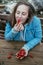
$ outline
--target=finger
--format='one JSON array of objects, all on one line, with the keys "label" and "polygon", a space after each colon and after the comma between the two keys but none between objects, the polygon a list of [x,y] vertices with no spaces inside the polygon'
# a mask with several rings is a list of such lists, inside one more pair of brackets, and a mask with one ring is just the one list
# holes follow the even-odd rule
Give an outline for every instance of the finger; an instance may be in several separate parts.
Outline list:
[{"label": "finger", "polygon": [[20,25],[22,24],[18,25],[19,32],[20,31],[24,29],[22,25]]},{"label": "finger", "polygon": [[16,56],[17,59],[20,57]]},{"label": "finger", "polygon": [[17,56],[19,52],[17,52],[16,54]]},{"label": "finger", "polygon": [[18,23],[15,24],[20,25],[21,23],[16,22]]},{"label": "finger", "polygon": [[20,57],[21,61],[24,57]]},{"label": "finger", "polygon": [[16,56],[17,59],[20,59],[21,56]]},{"label": "finger", "polygon": [[16,58],[17,58],[21,57],[19,56],[19,52],[16,53]]},{"label": "finger", "polygon": [[16,26],[18,31],[23,30],[23,25],[20,23]]},{"label": "finger", "polygon": [[20,29],[20,25],[17,25],[17,29]]},{"label": "finger", "polygon": [[19,26],[17,28],[18,31],[21,31],[21,28],[23,27]]},{"label": "finger", "polygon": [[18,54],[17,52],[16,55]]},{"label": "finger", "polygon": [[17,55],[16,58],[19,59],[22,57],[19,55]]},{"label": "finger", "polygon": [[19,56],[20,55],[16,54],[16,58],[19,58]]}]

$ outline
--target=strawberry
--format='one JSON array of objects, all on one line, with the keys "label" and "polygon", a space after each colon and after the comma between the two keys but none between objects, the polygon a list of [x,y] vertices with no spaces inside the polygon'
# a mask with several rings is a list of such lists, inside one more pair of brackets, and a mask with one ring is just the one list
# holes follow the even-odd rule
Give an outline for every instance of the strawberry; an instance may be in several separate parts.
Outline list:
[{"label": "strawberry", "polygon": [[11,59],[12,57],[12,55],[8,55],[8,57],[6,58]]},{"label": "strawberry", "polygon": [[20,23],[20,19],[18,19],[18,25]]},{"label": "strawberry", "polygon": [[20,57],[18,58],[23,57],[24,57],[24,56],[26,53],[24,49],[21,49],[17,55],[17,57]]},{"label": "strawberry", "polygon": [[30,58],[33,58],[33,55],[31,53],[29,54]]}]

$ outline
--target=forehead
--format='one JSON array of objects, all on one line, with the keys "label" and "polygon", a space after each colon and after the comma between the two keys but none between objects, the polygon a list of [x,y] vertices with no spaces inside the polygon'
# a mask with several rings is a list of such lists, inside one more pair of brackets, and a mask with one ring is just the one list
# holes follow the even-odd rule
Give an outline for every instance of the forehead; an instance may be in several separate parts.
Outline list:
[{"label": "forehead", "polygon": [[21,4],[23,5],[19,5],[17,8],[17,11],[25,11],[25,12],[29,10],[29,7],[27,5]]}]

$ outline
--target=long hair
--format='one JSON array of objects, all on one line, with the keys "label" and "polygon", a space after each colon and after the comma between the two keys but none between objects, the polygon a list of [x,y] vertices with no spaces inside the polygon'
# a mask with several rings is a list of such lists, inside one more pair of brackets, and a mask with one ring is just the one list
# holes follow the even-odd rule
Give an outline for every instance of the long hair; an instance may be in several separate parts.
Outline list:
[{"label": "long hair", "polygon": [[28,2],[23,1],[19,1],[21,2],[18,2],[14,8],[12,15],[12,21],[10,23],[12,27],[16,24],[15,14],[18,7],[19,6],[23,4],[29,7],[29,9],[28,14],[29,12],[28,17],[25,23],[29,22],[34,15],[35,14],[35,10],[33,6]]}]

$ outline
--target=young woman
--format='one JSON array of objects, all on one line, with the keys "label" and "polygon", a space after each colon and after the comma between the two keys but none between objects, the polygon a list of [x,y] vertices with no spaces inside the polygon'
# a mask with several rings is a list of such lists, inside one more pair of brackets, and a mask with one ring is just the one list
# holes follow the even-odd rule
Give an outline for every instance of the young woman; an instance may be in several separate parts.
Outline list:
[{"label": "young woman", "polygon": [[34,47],[39,43],[40,43],[40,42],[42,38],[42,32],[41,23],[39,18],[35,16],[35,12],[33,6],[28,2],[29,3],[24,2],[20,1],[22,2],[18,2],[16,6],[14,8],[13,15],[12,19],[13,17],[13,21],[9,22],[9,20],[6,24],[5,31],[5,40],[9,40],[7,41],[12,40],[20,41],[24,41],[27,43],[25,44],[24,45],[16,54],[16,56],[18,59],[22,59],[28,55],[28,51]]}]

